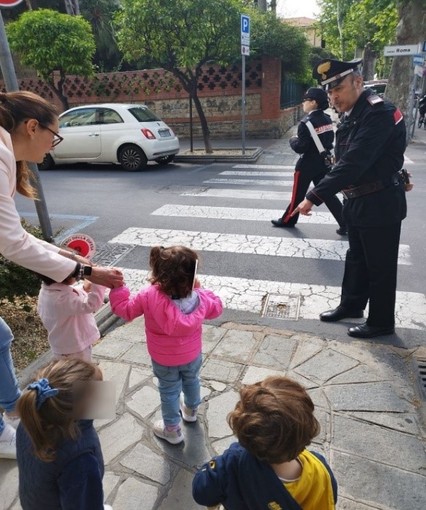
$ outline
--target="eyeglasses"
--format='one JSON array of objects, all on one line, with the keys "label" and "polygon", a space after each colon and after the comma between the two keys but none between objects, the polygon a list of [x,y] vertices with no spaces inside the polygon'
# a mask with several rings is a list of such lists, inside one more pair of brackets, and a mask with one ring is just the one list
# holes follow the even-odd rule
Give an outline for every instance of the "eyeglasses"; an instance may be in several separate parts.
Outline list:
[{"label": "eyeglasses", "polygon": [[43,128],[47,130],[54,135],[54,137],[52,143],[52,148],[56,147],[59,144],[65,139],[47,126],[39,122],[39,125]]}]

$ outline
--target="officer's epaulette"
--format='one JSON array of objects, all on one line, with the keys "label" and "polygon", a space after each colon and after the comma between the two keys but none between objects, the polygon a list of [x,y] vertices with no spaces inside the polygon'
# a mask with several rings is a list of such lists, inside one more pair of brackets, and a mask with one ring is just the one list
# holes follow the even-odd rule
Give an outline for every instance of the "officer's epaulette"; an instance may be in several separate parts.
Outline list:
[{"label": "officer's epaulette", "polygon": [[371,95],[367,97],[367,101],[373,106],[377,104],[382,103],[384,102],[383,98],[377,95]]}]

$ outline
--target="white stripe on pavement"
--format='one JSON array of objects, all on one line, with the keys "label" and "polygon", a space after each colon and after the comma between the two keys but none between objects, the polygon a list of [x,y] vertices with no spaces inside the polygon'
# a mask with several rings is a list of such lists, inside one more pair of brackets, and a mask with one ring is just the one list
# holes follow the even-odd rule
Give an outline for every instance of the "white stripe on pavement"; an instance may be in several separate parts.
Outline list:
[{"label": "white stripe on pavement", "polygon": [[295,166],[296,165],[277,165],[257,164],[237,164],[232,166],[232,168],[237,169],[243,169],[276,170],[294,170]]},{"label": "white stripe on pavement", "polygon": [[181,196],[193,196],[223,198],[245,199],[266,200],[274,200],[283,202],[290,201],[291,197],[291,193],[289,192],[264,191],[258,190],[221,189],[214,188],[212,189],[204,189],[197,191],[191,191],[182,193]]},{"label": "white stripe on pavement", "polygon": [[[199,275],[199,279],[204,287],[217,293],[223,301],[224,305],[227,309],[250,312],[261,314],[264,298],[268,293],[282,297],[282,302],[285,303],[288,296],[301,296],[299,314],[299,319],[317,320],[320,313],[326,310],[334,308],[340,301],[341,288],[339,287],[280,282],[208,275]],[[396,298],[396,327],[419,330],[424,330],[426,326],[426,296],[420,293],[404,292],[397,291]],[[124,269],[126,283],[133,292],[147,286],[148,271],[131,269]]]},{"label": "white stripe on pavement", "polygon": [[288,186],[293,187],[293,181],[267,180],[245,179],[229,179],[213,178],[202,182],[208,184],[227,184],[250,185],[269,186],[273,187],[278,186]]},{"label": "white stripe on pavement", "polygon": [[[270,220],[280,218],[283,214],[283,209],[279,210],[223,207],[201,206],[192,206],[176,204],[166,204],[151,213],[151,215],[160,216],[185,217],[232,220],[253,221],[265,221],[270,222]],[[321,224],[333,224],[337,226],[336,221],[331,213],[314,211],[311,216],[300,216],[298,221],[302,223]]]},{"label": "white stripe on pavement", "polygon": [[257,177],[255,176],[262,177],[292,177],[295,172],[283,172],[255,171],[249,171],[230,170],[224,171],[219,173],[219,175],[224,176],[238,176]]},{"label": "white stripe on pavement", "polygon": [[[127,229],[108,242],[142,246],[163,245],[182,245],[189,246],[195,250],[199,250],[287,257],[295,257],[313,259],[344,260],[348,245],[347,241],[337,241],[321,239],[265,236],[217,233],[193,231],[163,229],[137,228],[133,227]],[[399,256],[399,264],[411,265],[409,245],[400,245]]]}]

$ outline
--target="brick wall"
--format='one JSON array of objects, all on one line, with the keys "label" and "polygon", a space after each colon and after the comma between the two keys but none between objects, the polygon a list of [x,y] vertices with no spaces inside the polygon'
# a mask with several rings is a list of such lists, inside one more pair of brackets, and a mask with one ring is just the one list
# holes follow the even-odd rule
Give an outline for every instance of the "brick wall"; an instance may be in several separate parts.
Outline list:
[{"label": "brick wall", "polygon": [[[174,129],[180,137],[189,137],[190,113],[189,98],[178,80],[170,73],[161,69],[116,73],[98,73],[92,78],[77,76],[67,76],[64,87],[70,107],[85,104],[112,102],[140,102],[145,104]],[[246,133],[248,137],[279,138],[298,121],[300,114],[300,107],[280,109],[281,71],[281,64],[278,59],[264,57],[260,60],[246,62]],[[198,83],[198,92],[213,138],[225,136],[235,138],[241,137],[241,65],[235,65],[228,68],[215,65],[204,67]],[[37,77],[20,79],[20,88],[34,91],[60,106],[56,98],[47,85]],[[200,124],[195,108],[193,108],[193,133],[195,137],[201,136]]]}]

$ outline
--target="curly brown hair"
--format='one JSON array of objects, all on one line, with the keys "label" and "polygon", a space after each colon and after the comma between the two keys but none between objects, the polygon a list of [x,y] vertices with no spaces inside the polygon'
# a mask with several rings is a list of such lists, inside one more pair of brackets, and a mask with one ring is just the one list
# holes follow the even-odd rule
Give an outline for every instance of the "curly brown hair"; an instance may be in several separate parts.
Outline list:
[{"label": "curly brown hair", "polygon": [[228,416],[228,423],[242,446],[258,459],[269,464],[276,464],[293,460],[309,445],[313,438],[319,434],[320,426],[314,415],[314,404],[306,391],[300,384],[286,377],[272,376],[260,382],[242,387],[240,391],[240,399],[235,408]]},{"label": "curly brown hair", "polygon": [[[38,95],[29,91],[15,91],[17,92],[0,93],[0,125],[11,134],[14,132],[21,123],[28,119],[36,119],[41,124],[48,125],[55,121],[58,115],[56,107]],[[17,168],[17,191],[24,196],[31,198],[36,198],[37,194],[35,188],[31,185],[32,173],[27,165],[25,161],[18,161],[16,166]]]},{"label": "curly brown hair", "polygon": [[156,246],[151,249],[149,262],[152,272],[151,276],[148,280],[153,284],[157,284],[165,294],[171,297],[180,299],[188,296],[192,291],[198,257],[197,253],[191,249],[183,246],[173,246],[165,248],[161,246]]},{"label": "curly brown hair", "polygon": [[102,379],[102,372],[96,365],[77,359],[70,358],[53,361],[37,372],[35,379],[47,378],[51,387],[59,390],[58,394],[47,399],[39,409],[37,409],[37,391],[27,388],[18,399],[17,406],[17,411],[21,419],[22,424],[30,437],[34,448],[34,454],[43,461],[50,462],[55,460],[55,447],[63,439],[77,439],[79,432],[77,420],[84,414],[85,410],[79,408],[92,387],[86,382]]}]

